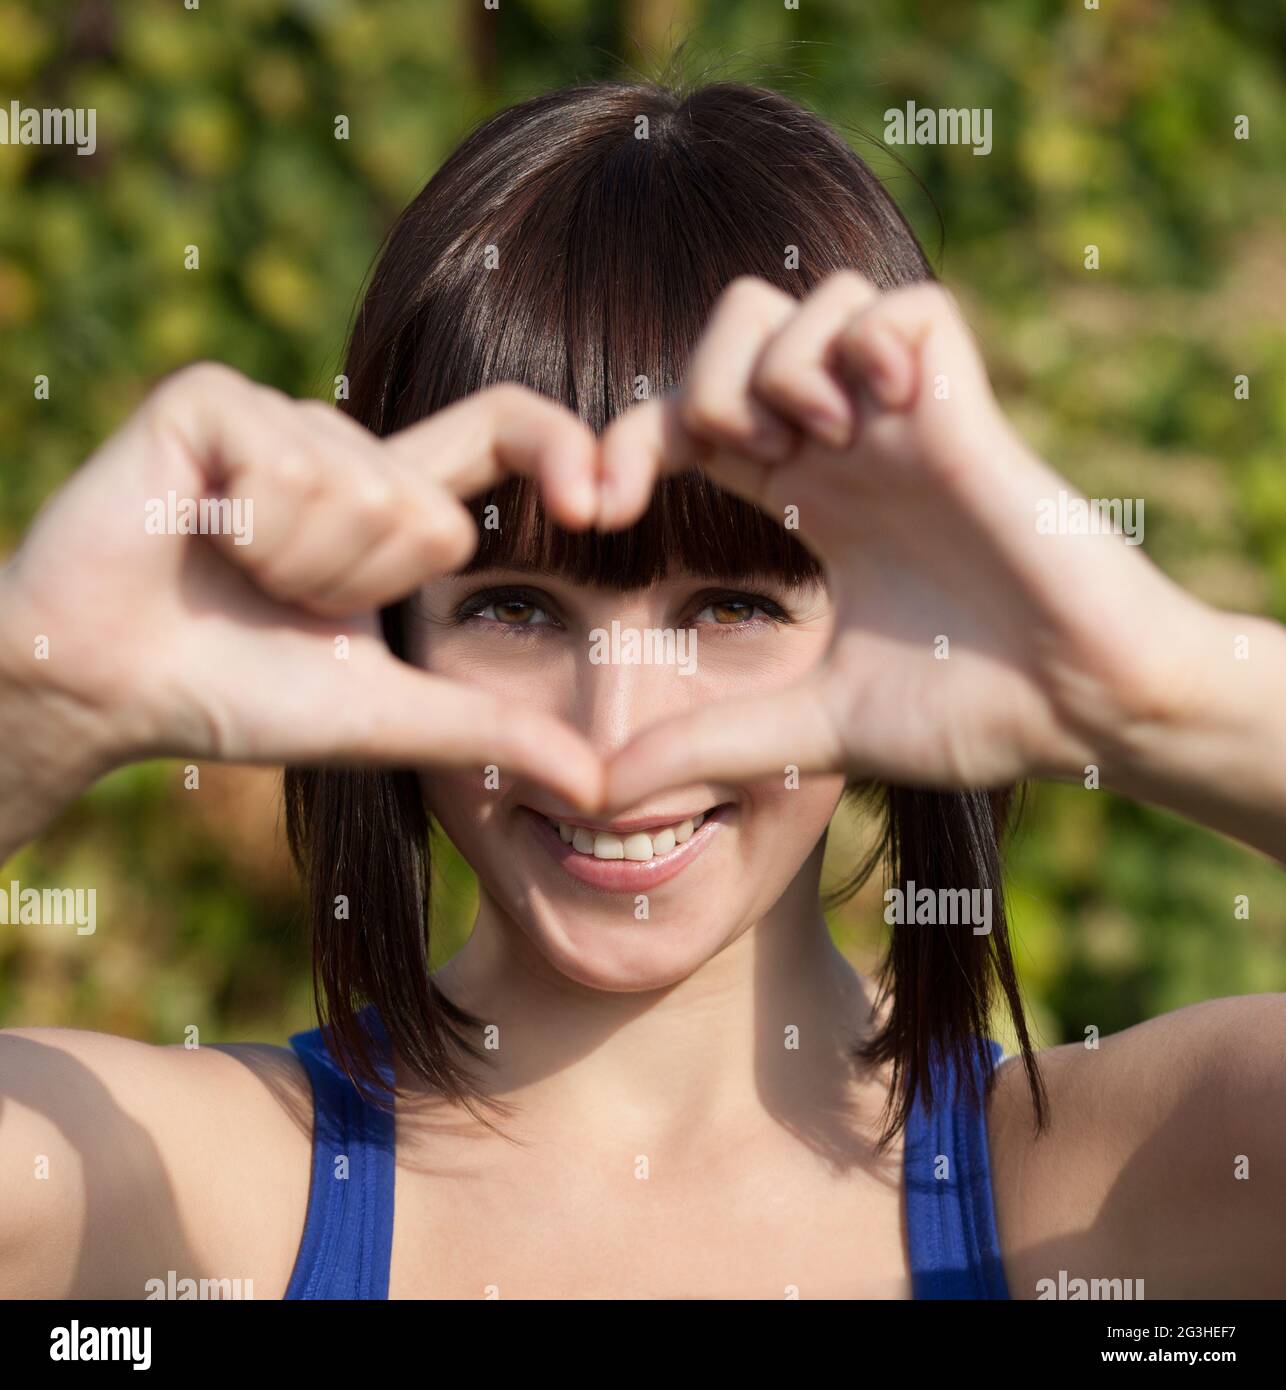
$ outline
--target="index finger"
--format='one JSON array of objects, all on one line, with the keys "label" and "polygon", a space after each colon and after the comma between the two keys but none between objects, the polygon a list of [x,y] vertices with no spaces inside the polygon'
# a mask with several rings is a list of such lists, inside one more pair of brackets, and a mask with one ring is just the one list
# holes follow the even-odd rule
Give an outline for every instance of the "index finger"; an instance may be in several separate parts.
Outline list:
[{"label": "index finger", "polygon": [[600,502],[597,524],[600,530],[621,529],[637,521],[647,508],[658,477],[702,464],[712,449],[689,433],[680,421],[677,391],[641,403],[617,418],[605,429],[600,446],[601,467]]},{"label": "index finger", "polygon": [[543,500],[553,519],[569,529],[583,529],[592,523],[598,511],[597,442],[591,429],[564,406],[516,383],[504,383],[478,392],[386,438],[398,457],[422,470],[461,499],[487,490],[511,475],[525,475],[538,479]]}]

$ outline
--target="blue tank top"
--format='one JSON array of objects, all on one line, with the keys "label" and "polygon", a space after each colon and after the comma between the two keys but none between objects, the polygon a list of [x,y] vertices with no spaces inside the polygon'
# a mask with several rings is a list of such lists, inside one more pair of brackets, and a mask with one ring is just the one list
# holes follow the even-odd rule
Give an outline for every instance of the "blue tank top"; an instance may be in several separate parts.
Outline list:
[{"label": "blue tank top", "polygon": [[[314,1133],[310,1192],[303,1236],[285,1299],[387,1299],[392,1244],[395,1179],[395,1127],[393,1114],[365,1101],[328,1050],[321,1029],[294,1035],[289,1041],[311,1079],[314,1101]],[[943,1061],[934,1071],[935,1105],[929,1113],[916,1101],[904,1135],[904,1195],[913,1299],[1008,1299],[993,1208],[984,1108],[970,1103],[951,1061]],[[384,1029],[372,1007],[362,1013],[381,1051],[381,1075],[391,1084]],[[1003,1053],[997,1042],[987,1042],[992,1067]],[[982,1063],[972,1060],[982,1091]]]}]

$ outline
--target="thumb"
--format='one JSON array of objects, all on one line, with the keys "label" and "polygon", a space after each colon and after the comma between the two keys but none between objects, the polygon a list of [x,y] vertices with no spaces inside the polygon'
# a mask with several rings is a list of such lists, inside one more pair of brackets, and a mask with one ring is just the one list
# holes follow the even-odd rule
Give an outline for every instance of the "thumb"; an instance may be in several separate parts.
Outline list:
[{"label": "thumb", "polygon": [[634,805],[654,791],[700,781],[745,782],[795,768],[802,774],[843,770],[842,745],[825,697],[823,681],[817,676],[769,694],[713,704],[650,726],[624,747],[606,767],[606,800],[609,808]]},{"label": "thumb", "polygon": [[601,760],[587,742],[567,724],[540,711],[474,686],[421,671],[388,654],[355,665],[343,681],[329,720],[296,727],[291,761],[461,768],[494,766],[504,779],[519,778],[543,784],[580,810],[596,810],[602,798],[603,770]]}]

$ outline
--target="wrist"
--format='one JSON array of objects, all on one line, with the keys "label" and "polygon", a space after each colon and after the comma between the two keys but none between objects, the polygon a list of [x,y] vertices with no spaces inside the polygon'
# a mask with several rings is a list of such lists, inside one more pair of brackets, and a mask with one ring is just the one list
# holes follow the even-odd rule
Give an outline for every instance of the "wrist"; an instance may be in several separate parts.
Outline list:
[{"label": "wrist", "polygon": [[1271,619],[1214,610],[1190,600],[1183,617],[1182,665],[1160,673],[1140,699],[1124,702],[1126,717],[1100,739],[1101,784],[1138,800],[1163,806],[1286,860],[1286,630]]},{"label": "wrist", "polygon": [[39,627],[27,620],[28,610],[14,584],[11,568],[0,569],[0,744],[6,751],[0,767],[0,862],[45,826],[65,806],[120,760],[112,757],[102,721],[67,693],[58,690],[48,676],[38,650]]}]

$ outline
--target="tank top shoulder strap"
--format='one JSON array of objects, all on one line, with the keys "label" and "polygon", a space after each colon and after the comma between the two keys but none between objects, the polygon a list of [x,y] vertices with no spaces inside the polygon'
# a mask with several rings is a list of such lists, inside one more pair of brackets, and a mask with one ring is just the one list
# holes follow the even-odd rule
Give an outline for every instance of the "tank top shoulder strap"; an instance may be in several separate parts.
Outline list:
[{"label": "tank top shoulder strap", "polygon": [[[292,1035],[289,1042],[312,1081],[314,1113],[311,1183],[303,1235],[285,1299],[387,1299],[392,1241],[395,1176],[395,1114],[367,1101],[344,1072],[327,1046],[324,1028]],[[373,1007],[359,1015],[380,1047],[381,1075],[391,1082],[384,1029]]]},{"label": "tank top shoulder strap", "polygon": [[[906,1213],[913,1299],[1005,1299],[1009,1297],[995,1220],[987,1136],[985,1103],[972,1104],[952,1059],[942,1057],[932,1071],[934,1105],[928,1113],[917,1095],[906,1129],[904,1167]],[[999,1043],[986,1040],[987,1064],[975,1053],[969,1054],[981,1097],[986,1097],[986,1082],[1004,1052]]]}]

